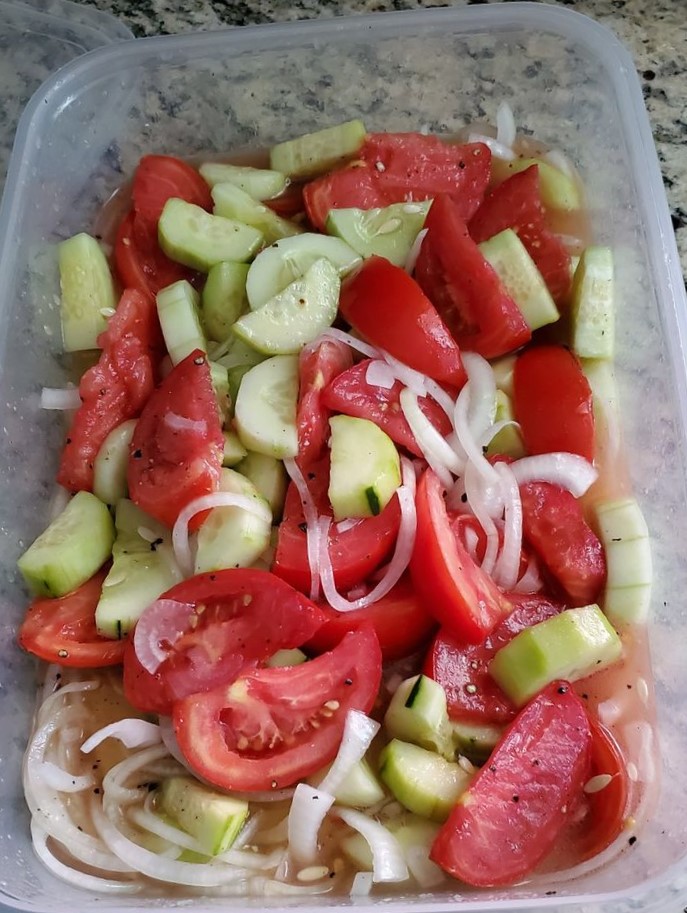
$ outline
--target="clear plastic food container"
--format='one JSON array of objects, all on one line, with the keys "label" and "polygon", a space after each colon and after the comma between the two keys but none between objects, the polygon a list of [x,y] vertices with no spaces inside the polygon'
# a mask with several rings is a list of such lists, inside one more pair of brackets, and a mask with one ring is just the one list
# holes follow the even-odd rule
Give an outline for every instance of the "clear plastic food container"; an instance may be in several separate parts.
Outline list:
[{"label": "clear plastic food container", "polygon": [[[579,14],[538,4],[511,3],[270,26],[131,41],[92,51],[64,67],[35,93],[20,122],[0,213],[0,549],[0,900],[12,908],[50,913],[148,909],[175,904],[171,898],[93,896],[56,881],[33,856],[20,781],[21,759],[31,723],[36,677],[34,662],[15,647],[15,633],[27,601],[15,564],[18,555],[45,525],[61,434],[53,414],[39,410],[39,389],[64,383],[65,367],[60,351],[55,242],[92,225],[96,212],[146,151],[186,155],[258,149],[284,138],[359,116],[371,130],[428,130],[449,134],[473,119],[492,118],[501,99],[510,102],[519,126],[572,157],[588,189],[595,240],[614,248],[617,268],[617,379],[626,450],[633,484],[652,533],[655,576],[651,638],[661,743],[658,799],[638,840],[610,863],[573,881],[548,878],[501,890],[472,891],[456,883],[436,894],[395,892],[385,897],[247,898],[185,898],[185,909],[309,907],[322,910],[341,905],[409,911],[562,909],[573,904],[586,911],[677,910],[687,895],[687,666],[685,662],[687,570],[687,503],[685,485],[687,390],[683,348],[687,332],[685,294],[656,155],[632,59],[608,31]],[[63,36],[26,27],[35,49]],[[11,42],[11,23],[0,26]]]}]

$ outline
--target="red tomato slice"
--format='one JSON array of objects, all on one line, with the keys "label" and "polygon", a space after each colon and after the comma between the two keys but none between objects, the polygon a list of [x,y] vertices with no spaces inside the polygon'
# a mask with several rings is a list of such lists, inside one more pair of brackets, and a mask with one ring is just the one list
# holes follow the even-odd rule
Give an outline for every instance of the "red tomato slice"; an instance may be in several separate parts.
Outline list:
[{"label": "red tomato slice", "polygon": [[513,398],[515,415],[520,425],[525,446],[529,453],[536,454],[561,451],[579,454],[591,462],[595,452],[595,433],[592,390],[576,356],[565,347],[557,345],[544,345],[526,351],[516,359],[513,376],[514,394]]},{"label": "red tomato slice", "polygon": [[440,830],[432,846],[430,858],[449,874],[471,885],[484,887],[515,883],[527,875],[549,853],[568,820],[572,806],[581,794],[590,768],[591,730],[583,703],[566,682],[557,681],[548,686],[523,709],[511,724],[487,762],[480,770]]},{"label": "red tomato slice", "polygon": [[26,650],[47,662],[69,667],[92,668],[121,664],[124,651],[124,642],[102,637],[97,631],[95,621],[95,611],[101,592],[106,571],[101,571],[81,586],[63,597],[34,600],[29,607],[18,635],[19,644]]},{"label": "red tomato slice", "polygon": [[[335,582],[340,591],[345,592],[368,578],[385,559],[393,548],[400,524],[400,511],[398,500],[394,497],[379,515],[360,520],[344,531],[339,531],[335,522],[330,528],[328,541]],[[272,572],[301,591],[309,593],[311,578],[307,555],[305,518],[299,494],[293,482],[287,490],[283,519],[278,531],[278,541]],[[310,466],[304,475],[319,516],[333,516],[328,497],[329,473],[329,457]]]},{"label": "red tomato slice", "polygon": [[212,199],[208,185],[195,168],[178,158],[164,155],[145,155],[140,161],[134,175],[132,190],[133,207],[143,220],[157,228],[157,223],[167,200],[171,198],[179,198],[208,210],[212,210]]},{"label": "red tomato slice", "polygon": [[435,473],[427,469],[419,482],[416,499],[417,527],[415,544],[410,564],[411,575],[418,596],[441,624],[456,637],[468,643],[480,643],[513,608],[510,601],[472,559],[451,528],[441,485]]},{"label": "red tomato slice", "polygon": [[170,644],[169,654],[153,675],[141,665],[131,642],[124,653],[124,691],[129,702],[141,711],[169,714],[175,700],[231,683],[247,668],[267,659],[280,649],[298,648],[310,638],[326,620],[326,613],[283,581],[264,571],[252,569],[231,569],[198,575],[182,582],[168,591],[146,611],[154,613],[161,600],[172,600],[188,607],[188,623],[183,633],[170,621],[170,631],[160,630],[160,645]]},{"label": "red tomato slice", "polygon": [[323,400],[323,392],[329,383],[352,364],[352,357],[349,346],[336,341],[325,340],[315,350],[305,346],[299,357],[299,371],[300,379],[297,415],[298,437],[298,464],[304,468],[322,457],[330,433],[328,421],[330,412]]},{"label": "red tomato slice", "polygon": [[191,696],[175,704],[173,718],[180,749],[192,768],[205,780],[224,790],[266,790],[286,787],[311,774],[333,759],[340,744],[347,712],[353,708],[367,713],[374,705],[381,679],[381,655],[375,632],[367,626],[346,635],[335,649],[309,662],[291,668],[264,668],[246,672],[232,685],[217,688],[207,694]]},{"label": "red tomato slice", "polygon": [[297,215],[304,212],[305,206],[303,195],[304,185],[301,183],[291,183],[287,187],[279,196],[262,201],[264,205],[268,206],[273,211],[282,217],[287,219],[291,219]]},{"label": "red tomato slice", "polygon": [[193,275],[188,269],[166,257],[159,246],[156,226],[140,219],[133,210],[125,216],[120,224],[116,237],[114,255],[117,272],[123,287],[137,289],[153,301],[159,290],[181,279],[191,279]]},{"label": "red tomato slice", "polygon": [[521,312],[506,290],[498,276],[469,235],[459,209],[449,196],[436,196],[424,225],[428,232],[421,246],[414,273],[416,280],[448,326],[461,348],[477,352],[486,358],[494,358],[516,349],[527,343],[531,337],[531,332]]},{"label": "red tomato slice", "polygon": [[[390,389],[368,383],[366,376],[371,360],[367,359],[341,373],[322,391],[321,402],[333,412],[371,420],[397,443],[416,456],[421,457],[422,453],[401,410],[400,397],[403,385],[397,380]],[[431,423],[445,436],[451,431],[451,423],[443,409],[431,398],[423,397],[419,399],[420,408]]]},{"label": "red tomato slice", "polygon": [[563,610],[565,606],[536,595],[508,594],[515,609],[486,638],[481,644],[466,644],[443,629],[436,636],[425,659],[423,673],[441,684],[446,693],[449,715],[453,720],[492,724],[500,724],[511,720],[517,713],[516,708],[488,673],[488,667],[495,654],[522,630],[547,619]]},{"label": "red tomato slice", "polygon": [[318,230],[324,232],[329,211],[338,208],[353,208],[368,209],[386,206],[387,202],[377,185],[377,171],[371,166],[361,161],[329,173],[306,184],[303,189],[303,197],[309,221]]},{"label": "red tomato slice", "polygon": [[571,272],[570,257],[560,239],[548,229],[540,192],[538,166],[534,165],[526,170],[513,175],[491,191],[470,221],[469,228],[470,234],[476,243],[481,243],[509,227],[515,231],[540,271],[555,301],[559,304],[565,302],[571,287]]},{"label": "red tomato slice", "polygon": [[202,351],[196,350],[175,366],[150,397],[141,414],[132,439],[128,469],[128,484],[131,499],[153,517],[172,527],[181,509],[197,497],[218,489],[222,461],[223,441],[216,401],[206,356]]},{"label": "red tomato slice", "polygon": [[458,346],[434,307],[417,284],[406,271],[381,257],[373,256],[343,282],[339,301],[340,312],[351,325],[373,344],[382,348],[409,366],[438,381],[459,388],[467,381]]},{"label": "red tomato slice", "polygon": [[416,595],[411,580],[406,574],[387,595],[368,607],[348,612],[339,612],[327,605],[321,606],[328,619],[305,647],[316,653],[331,649],[339,643],[345,633],[355,630],[367,623],[371,624],[377,634],[384,661],[393,661],[409,655],[425,644],[436,628],[436,621],[427,611]]},{"label": "red tomato slice", "polygon": [[123,293],[115,313],[108,323],[107,329],[99,336],[98,343],[102,350],[98,363],[83,374],[79,387],[82,404],[75,414],[68,433],[57,476],[57,482],[72,492],[92,489],[94,460],[107,435],[122,422],[138,415],[154,389],[154,372],[155,352],[160,336],[160,329],[154,304],[138,292],[129,288]]},{"label": "red tomato slice", "polygon": [[558,486],[542,482],[532,482],[520,486],[523,520],[523,535],[543,564],[563,590],[572,606],[582,606],[595,602],[606,580],[606,560],[602,544],[585,520],[579,503],[570,492]]}]

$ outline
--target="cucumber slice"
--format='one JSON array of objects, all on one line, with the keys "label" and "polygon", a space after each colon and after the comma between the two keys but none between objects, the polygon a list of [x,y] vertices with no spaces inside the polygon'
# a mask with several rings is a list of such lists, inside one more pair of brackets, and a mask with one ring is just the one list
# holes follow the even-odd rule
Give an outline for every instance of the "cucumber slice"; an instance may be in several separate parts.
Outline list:
[{"label": "cucumber slice", "polygon": [[265,360],[265,356],[261,353],[232,334],[232,340],[228,343],[229,348],[226,354],[217,359],[217,362],[230,370],[238,366],[245,366],[252,367]]},{"label": "cucumber slice", "polygon": [[514,423],[515,419],[511,401],[507,394],[497,388],[496,395],[496,407],[495,422],[508,421],[513,423],[502,428],[492,439],[487,448],[487,456],[492,456],[498,454],[510,456],[514,459],[518,459],[526,453],[518,425]]},{"label": "cucumber slice", "polygon": [[248,453],[239,440],[238,435],[231,431],[224,430],[223,433],[224,440],[223,463],[223,467],[233,467],[240,463],[246,457]]},{"label": "cucumber slice", "polygon": [[622,644],[618,635],[598,606],[592,605],[567,610],[520,632],[513,640],[499,650],[489,665],[489,673],[516,705],[521,706],[548,684],[558,678],[572,682],[605,668],[618,660],[622,652]]},{"label": "cucumber slice", "polygon": [[164,592],[181,581],[182,577],[173,560],[170,531],[163,525],[148,515],[130,500],[121,498],[116,507],[116,537],[112,551],[113,564],[104,582],[101,596],[95,611],[96,628],[102,636],[118,639],[126,635],[133,627],[145,609]]},{"label": "cucumber slice", "polygon": [[63,510],[17,561],[18,566],[27,584],[35,594],[50,597],[59,597],[74,590],[93,576],[110,556],[115,536],[114,523],[106,505],[90,492],[80,491],[74,495]]},{"label": "cucumber slice", "polygon": [[266,661],[266,665],[273,668],[284,668],[299,665],[307,661],[307,655],[297,648],[285,649],[279,650]]},{"label": "cucumber slice", "polygon": [[242,379],[235,402],[235,423],[240,440],[247,449],[282,459],[296,456],[298,452],[298,441],[296,417],[299,383],[298,356],[275,356],[249,369]]},{"label": "cucumber slice", "polygon": [[268,503],[272,512],[274,522],[278,522],[282,517],[288,482],[288,477],[282,461],[261,453],[252,452],[244,454],[245,458],[237,465],[237,470],[251,481],[259,493]]},{"label": "cucumber slice", "polygon": [[441,685],[425,675],[418,675],[405,680],[397,688],[391,700],[384,718],[384,726],[391,737],[416,744],[452,760],[455,756],[447,710],[446,693]]},{"label": "cucumber slice", "polygon": [[171,259],[195,269],[206,272],[215,264],[224,261],[244,261],[253,256],[262,244],[262,234],[255,228],[208,213],[200,207],[176,198],[170,198],[165,205],[158,223],[159,242],[163,250]]},{"label": "cucumber slice", "polygon": [[166,347],[173,365],[177,365],[192,352],[197,349],[207,352],[207,344],[200,321],[199,310],[199,296],[195,289],[184,279],[166,287],[158,292],[156,298],[157,311]]},{"label": "cucumber slice", "polygon": [[218,342],[223,342],[229,335],[231,327],[241,314],[248,309],[246,293],[246,280],[249,267],[244,263],[226,261],[214,265],[210,270],[203,288],[201,301],[203,325],[208,336]]},{"label": "cucumber slice", "polygon": [[539,170],[539,182],[542,201],[546,208],[565,211],[573,211],[582,207],[582,195],[578,184],[575,179],[541,159],[529,157],[505,161],[494,160],[494,174],[502,180],[514,173],[518,173],[536,164]]},{"label": "cucumber slice", "polygon": [[256,311],[252,311],[239,318],[234,325],[233,332],[241,339],[263,353],[274,355],[295,354],[334,322],[338,309],[340,282],[336,268],[327,259],[320,259],[313,264],[302,278],[295,281]]},{"label": "cucumber slice", "polygon": [[[249,567],[269,546],[271,531],[271,516],[266,519],[237,507],[217,507],[210,510],[197,535],[197,547],[195,565],[195,574],[228,568]],[[264,504],[266,513],[270,513],[264,500],[250,481],[239,473],[231,469],[222,468],[220,478],[219,490],[246,496]]]},{"label": "cucumber slice", "polygon": [[512,401],[513,395],[513,375],[516,359],[516,355],[508,355],[497,359],[491,363],[494,378],[497,389],[503,391]]},{"label": "cucumber slice", "polygon": [[[353,765],[335,793],[337,803],[356,808],[368,808],[384,799],[385,793],[368,761],[364,758]],[[329,765],[307,780],[313,786],[318,788],[330,769],[331,765]]]},{"label": "cucumber slice", "polygon": [[534,330],[558,320],[560,316],[552,297],[538,269],[516,233],[511,229],[507,229],[478,245],[481,253],[497,273],[507,291],[518,307],[530,329]]},{"label": "cucumber slice", "polygon": [[394,443],[379,427],[369,420],[338,415],[329,419],[331,434],[330,444],[331,452],[330,480],[328,494],[336,521],[349,517],[369,517],[381,513],[401,483],[400,459]]},{"label": "cucumber slice", "polygon": [[261,251],[250,266],[246,283],[246,292],[251,310],[257,310],[281,292],[293,282],[303,277],[311,266],[318,260],[323,258],[329,260],[336,268],[340,277],[344,276],[362,262],[360,256],[341,239],[313,233],[304,233],[277,242]]},{"label": "cucumber slice", "polygon": [[615,323],[614,314],[614,275],[613,256],[610,249],[602,247],[589,247],[583,253],[574,275],[572,291],[572,348],[581,358],[602,359],[612,359],[614,352]]},{"label": "cucumber slice", "polygon": [[352,208],[330,210],[326,225],[327,232],[341,238],[354,250],[364,257],[375,255],[384,257],[396,265],[401,266],[405,264],[411,248],[423,226],[432,201],[428,200],[422,202],[396,203],[387,207],[364,210]]},{"label": "cucumber slice", "polygon": [[641,509],[635,500],[629,498],[596,505],[596,514],[600,538],[605,548],[607,564],[607,579],[603,605],[606,613],[615,624],[642,623],[647,619],[650,606],[652,578],[653,574],[649,534]]},{"label": "cucumber slice", "polygon": [[245,224],[252,226],[262,232],[265,244],[270,244],[283,238],[303,233],[302,229],[294,223],[281,217],[265,205],[257,201],[242,189],[230,183],[216,184],[212,191],[212,197],[214,204],[214,213],[219,216],[236,220]]},{"label": "cucumber slice", "polygon": [[457,763],[449,761],[437,754],[410,743],[394,739],[383,750],[380,756],[380,777],[400,803],[409,810],[423,817],[440,822],[445,821],[471,780],[471,775]]},{"label": "cucumber slice", "polygon": [[353,156],[361,148],[366,136],[365,126],[360,120],[356,119],[341,124],[319,130],[276,145],[270,150],[270,163],[272,168],[293,177],[309,177],[329,170],[344,160]]},{"label": "cucumber slice", "polygon": [[98,348],[97,338],[107,327],[106,315],[115,310],[117,302],[111,273],[103,251],[96,239],[84,233],[80,233],[58,244],[58,257],[61,292],[61,319],[63,346],[65,353]]},{"label": "cucumber slice", "polygon": [[237,401],[240,388],[243,378],[251,369],[254,366],[245,364],[243,365],[238,365],[228,369],[229,386],[230,394],[230,399],[234,407],[234,416],[235,414],[235,405]]},{"label": "cucumber slice", "polygon": [[480,765],[486,761],[500,740],[503,732],[502,728],[498,726],[467,723],[451,721],[450,726],[452,739],[456,753],[468,758],[473,763]]},{"label": "cucumber slice", "polygon": [[219,363],[209,361],[211,380],[217,403],[218,411],[221,425],[224,425],[230,415],[232,402],[230,394],[230,387],[228,369]]},{"label": "cucumber slice", "polygon": [[136,423],[135,418],[122,423],[110,432],[101,446],[95,459],[94,466],[93,493],[102,501],[109,506],[113,506],[122,498],[126,498],[128,489],[127,478],[129,455],[129,448]]},{"label": "cucumber slice", "polygon": [[285,190],[289,182],[286,174],[270,169],[261,169],[248,166],[240,166],[222,163],[203,163],[199,169],[200,174],[211,188],[218,184],[230,183],[235,185],[248,194],[255,200],[265,200],[279,195]]},{"label": "cucumber slice", "polygon": [[191,777],[183,776],[175,776],[163,780],[157,795],[160,811],[169,816],[179,827],[198,840],[209,855],[214,856],[223,853],[231,847],[246,821],[249,813],[249,806],[247,802],[212,790]]}]

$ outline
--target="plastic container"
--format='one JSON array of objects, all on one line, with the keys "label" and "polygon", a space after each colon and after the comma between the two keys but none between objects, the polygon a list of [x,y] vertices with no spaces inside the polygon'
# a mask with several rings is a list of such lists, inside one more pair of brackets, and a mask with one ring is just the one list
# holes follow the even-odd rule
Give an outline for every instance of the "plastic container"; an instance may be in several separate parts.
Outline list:
[{"label": "plastic container", "polygon": [[[493,115],[502,98],[512,104],[518,124],[572,156],[588,188],[596,240],[615,248],[618,285],[617,377],[631,477],[653,534],[655,590],[651,631],[661,743],[662,784],[657,808],[635,844],[607,866],[573,882],[530,883],[498,891],[472,892],[456,884],[454,891],[359,899],[354,906],[409,911],[562,909],[575,904],[587,911],[674,910],[687,891],[687,777],[683,776],[687,746],[687,619],[682,596],[687,592],[685,458],[687,394],[683,349],[687,328],[684,290],[655,151],[632,59],[607,30],[578,14],[537,4],[512,3],[262,27],[143,40],[94,51],[64,68],[35,94],[20,123],[0,217],[0,372],[0,562],[3,570],[0,601],[0,899],[17,908],[48,913],[137,910],[172,905],[172,900],[94,897],[55,881],[33,856],[20,784],[20,766],[34,702],[35,667],[14,647],[13,636],[27,600],[14,566],[19,552],[44,526],[61,436],[53,417],[37,408],[39,389],[65,380],[59,338],[54,241],[91,226],[94,214],[145,152],[208,153],[250,149],[359,115],[370,129],[454,131],[470,120]],[[322,910],[353,903],[347,898],[194,898],[184,900],[186,909],[259,909],[299,906]]]}]

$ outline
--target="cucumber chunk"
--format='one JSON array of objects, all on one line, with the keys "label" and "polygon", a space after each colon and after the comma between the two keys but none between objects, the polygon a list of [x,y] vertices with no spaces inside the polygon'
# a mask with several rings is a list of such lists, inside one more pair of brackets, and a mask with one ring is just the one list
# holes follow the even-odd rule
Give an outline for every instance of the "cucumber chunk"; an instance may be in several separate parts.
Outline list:
[{"label": "cucumber chunk", "polygon": [[274,355],[295,354],[334,322],[338,308],[340,281],[336,268],[326,259],[320,259],[311,265],[303,277],[295,281],[256,311],[252,311],[239,318],[234,325],[233,332],[241,339],[263,353]]},{"label": "cucumber chunk", "polygon": [[423,817],[440,822],[445,821],[471,780],[471,775],[457,763],[449,761],[435,753],[410,743],[394,739],[383,750],[380,756],[380,777],[400,803],[409,810]]},{"label": "cucumber chunk", "polygon": [[515,418],[511,400],[509,396],[498,388],[496,394],[496,407],[495,422],[506,421],[513,423],[502,428],[491,440],[487,448],[487,456],[492,456],[498,454],[507,455],[515,459],[522,457],[526,453],[519,427],[515,422]]},{"label": "cucumber chunk", "polygon": [[240,463],[247,456],[248,452],[241,443],[238,437],[234,432],[225,430],[223,433],[224,440],[223,461],[222,465],[225,467],[233,467]]},{"label": "cucumber chunk", "polygon": [[232,402],[230,392],[230,387],[228,369],[222,365],[216,362],[209,361],[211,380],[217,403],[220,424],[224,425],[230,415]]},{"label": "cucumber chunk", "polygon": [[199,172],[206,182],[212,188],[218,184],[229,183],[233,184],[251,196],[254,200],[265,200],[279,195],[285,190],[289,182],[286,174],[270,169],[262,169],[246,166],[210,162],[200,165]]},{"label": "cucumber chunk", "polygon": [[80,491],[74,495],[63,510],[40,535],[18,560],[18,566],[27,584],[35,594],[50,597],[59,597],[75,589],[92,577],[110,556],[115,536],[114,523],[106,505],[90,492]]},{"label": "cucumber chunk", "polygon": [[273,668],[284,668],[299,665],[307,661],[307,657],[304,652],[297,648],[291,649],[283,649],[279,650],[266,661],[266,665]]},{"label": "cucumber chunk", "polygon": [[572,290],[572,348],[581,358],[604,359],[612,359],[614,352],[615,323],[614,316],[614,275],[613,256],[610,249],[602,247],[589,247],[583,253],[574,274]]},{"label": "cucumber chunk", "polygon": [[228,342],[229,347],[227,353],[216,360],[217,362],[225,367],[229,370],[239,366],[244,366],[253,367],[266,359],[264,355],[232,334],[232,339]]},{"label": "cucumber chunk", "polygon": [[505,355],[490,363],[494,375],[494,379],[497,389],[503,391],[512,401],[513,395],[513,375],[516,359],[516,355]]},{"label": "cucumber chunk", "polygon": [[647,619],[650,605],[652,577],[652,565],[649,532],[640,507],[634,499],[629,498],[596,505],[596,514],[600,538],[605,548],[607,564],[607,579],[603,604],[605,612],[614,623],[641,623]]},{"label": "cucumber chunk", "polygon": [[308,270],[316,261],[324,258],[330,261],[336,268],[341,278],[361,263],[361,258],[350,246],[340,239],[314,233],[303,233],[277,242],[261,251],[250,266],[246,283],[246,292],[251,310],[257,310],[285,289],[288,285],[304,276]]},{"label": "cucumber chunk", "polygon": [[446,693],[439,683],[424,675],[418,675],[405,680],[397,688],[391,700],[384,718],[384,726],[391,737],[413,743],[453,760],[455,755],[447,709]]},{"label": "cucumber chunk", "polygon": [[158,225],[159,242],[163,250],[171,259],[195,269],[206,272],[215,264],[224,261],[244,261],[252,257],[262,243],[262,234],[255,228],[208,213],[200,207],[177,198],[170,198],[164,206]]},{"label": "cucumber chunk", "polygon": [[244,454],[244,459],[238,464],[237,470],[251,481],[259,493],[268,503],[272,512],[274,522],[278,522],[282,516],[288,483],[288,477],[282,461],[261,453],[252,452]]},{"label": "cucumber chunk", "polygon": [[573,211],[582,207],[582,195],[578,184],[575,179],[542,159],[530,158],[518,158],[510,161],[495,161],[494,172],[503,180],[512,174],[518,173],[536,164],[539,170],[539,183],[542,202],[546,208],[565,211]]},{"label": "cucumber chunk", "polygon": [[135,418],[122,423],[111,431],[102,444],[94,461],[93,493],[102,501],[109,506],[113,506],[121,499],[126,497],[128,491],[127,476],[129,457],[129,448],[136,423]]},{"label": "cucumber chunk", "polygon": [[432,201],[428,200],[423,202],[395,203],[387,207],[364,210],[354,208],[334,209],[330,211],[326,224],[327,232],[341,238],[354,250],[364,257],[375,255],[384,257],[396,265],[401,266],[405,264],[411,248],[423,226]]},{"label": "cucumber chunk", "polygon": [[296,418],[299,383],[298,356],[284,355],[271,358],[249,369],[242,378],[235,402],[235,422],[238,435],[246,449],[281,459],[297,456],[298,450],[298,440]]},{"label": "cucumber chunk", "polygon": [[96,239],[84,233],[80,233],[58,244],[58,257],[61,292],[61,319],[63,346],[65,353],[98,348],[97,338],[107,327],[106,313],[114,311],[117,303],[112,276],[104,253]]},{"label": "cucumber chunk", "polygon": [[249,813],[249,806],[247,802],[214,791],[188,776],[176,776],[164,779],[158,791],[157,800],[160,811],[167,815],[187,833],[196,838],[210,856],[215,856],[224,852],[231,847],[246,821]]},{"label": "cucumber chunk", "polygon": [[270,163],[272,168],[293,177],[309,177],[329,170],[344,160],[353,156],[361,148],[366,136],[365,126],[360,120],[356,119],[298,137],[275,145],[270,152]]},{"label": "cucumber chunk", "polygon": [[201,304],[202,321],[205,331],[210,338],[218,342],[223,342],[229,335],[232,325],[248,307],[246,292],[246,280],[249,267],[244,263],[225,261],[211,267],[202,291]]},{"label": "cucumber chunk", "polygon": [[400,459],[394,443],[379,427],[369,420],[341,415],[330,417],[331,437],[330,441],[331,457],[330,480],[328,494],[336,521],[349,517],[367,517],[379,514],[387,504],[401,483]]},{"label": "cucumber chunk", "polygon": [[517,706],[521,706],[548,684],[558,678],[573,682],[601,670],[617,661],[622,654],[622,644],[618,635],[598,606],[593,604],[579,608],[569,609],[522,631],[509,643],[498,651],[488,667],[490,675]]},{"label": "cucumber chunk", "polygon": [[511,229],[507,229],[478,245],[481,252],[497,273],[507,291],[518,307],[530,329],[534,330],[558,320],[560,316],[552,297],[538,269],[516,233]]},{"label": "cucumber chunk", "polygon": [[[355,808],[367,808],[381,801],[384,797],[385,793],[369,762],[364,758],[354,764],[334,794],[337,803]],[[307,780],[314,788],[319,786],[329,771],[331,764],[326,767]]]},{"label": "cucumber chunk", "polygon": [[504,730],[500,726],[451,721],[450,725],[452,740],[457,753],[467,758],[475,764],[480,765],[486,761],[500,740]]},{"label": "cucumber chunk", "polygon": [[265,244],[271,244],[280,239],[302,233],[303,229],[294,223],[281,217],[267,206],[257,201],[242,189],[232,183],[216,184],[212,191],[215,215],[235,220],[258,229],[263,235]]},{"label": "cucumber chunk", "polygon": [[200,321],[199,308],[200,299],[195,289],[185,280],[181,280],[166,287],[158,292],[156,298],[157,311],[166,347],[173,365],[177,365],[192,352],[197,349],[207,352],[207,344]]}]

